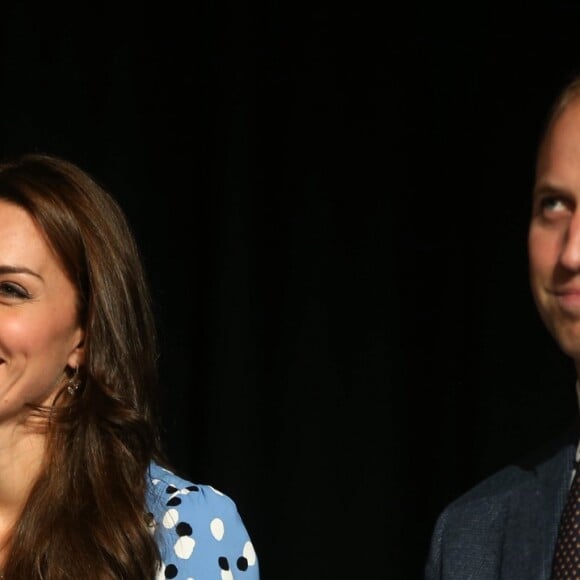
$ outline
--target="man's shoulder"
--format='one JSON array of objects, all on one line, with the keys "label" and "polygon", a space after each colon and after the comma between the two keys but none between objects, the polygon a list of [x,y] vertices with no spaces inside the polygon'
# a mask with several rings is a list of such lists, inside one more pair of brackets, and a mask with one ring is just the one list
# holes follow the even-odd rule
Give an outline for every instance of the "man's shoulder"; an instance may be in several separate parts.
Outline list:
[{"label": "man's shoulder", "polygon": [[528,489],[551,481],[554,476],[560,476],[569,466],[571,469],[576,443],[576,431],[567,430],[560,433],[545,443],[524,454],[520,458],[487,476],[448,505],[447,510],[462,510],[470,506],[476,506],[483,502],[493,500],[501,502],[502,498],[506,499],[515,494],[524,493]]},{"label": "man's shoulder", "polygon": [[[560,498],[565,496],[567,482],[574,457],[576,436],[565,433],[517,461],[498,470],[481,481],[446,506],[437,519],[432,536],[430,549],[425,571],[425,578],[429,580],[441,577],[441,571],[445,569],[447,578],[482,578],[495,577],[495,570],[501,561],[506,577],[515,578],[534,577],[526,574],[535,567],[544,566],[546,538],[557,525]],[[528,554],[524,562],[518,559],[518,554]],[[520,570],[517,575],[511,573],[516,569]]]}]

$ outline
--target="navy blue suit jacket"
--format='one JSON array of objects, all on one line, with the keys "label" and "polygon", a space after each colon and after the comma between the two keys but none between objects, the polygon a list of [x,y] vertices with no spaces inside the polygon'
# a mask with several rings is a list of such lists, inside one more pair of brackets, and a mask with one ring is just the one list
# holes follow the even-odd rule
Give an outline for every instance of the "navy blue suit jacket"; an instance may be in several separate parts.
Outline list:
[{"label": "navy blue suit jacket", "polygon": [[505,468],[486,479],[447,506],[438,518],[432,537],[430,551],[425,568],[425,580],[549,580],[552,560],[559,522],[569,486],[578,438],[578,429],[576,425],[558,440],[531,458]]}]

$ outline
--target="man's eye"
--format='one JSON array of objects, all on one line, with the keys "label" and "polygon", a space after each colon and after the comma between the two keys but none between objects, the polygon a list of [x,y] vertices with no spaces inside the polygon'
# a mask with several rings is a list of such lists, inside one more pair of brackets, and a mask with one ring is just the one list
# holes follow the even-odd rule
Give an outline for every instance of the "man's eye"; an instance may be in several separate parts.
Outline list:
[{"label": "man's eye", "polygon": [[547,196],[540,199],[539,204],[540,211],[544,214],[550,214],[566,212],[570,211],[570,206],[566,200],[556,196]]},{"label": "man's eye", "polygon": [[28,298],[29,296],[28,292],[23,288],[15,283],[7,282],[0,282],[0,295],[11,298]]},{"label": "man's eye", "polygon": [[555,197],[546,197],[541,200],[541,208],[552,211],[557,210],[564,209],[565,205],[563,201],[559,198]]}]

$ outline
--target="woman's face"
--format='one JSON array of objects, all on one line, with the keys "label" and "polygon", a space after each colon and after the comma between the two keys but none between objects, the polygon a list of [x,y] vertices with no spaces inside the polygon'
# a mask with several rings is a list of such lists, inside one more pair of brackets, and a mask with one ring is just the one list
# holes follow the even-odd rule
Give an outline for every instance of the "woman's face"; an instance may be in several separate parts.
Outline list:
[{"label": "woman's face", "polygon": [[65,274],[58,260],[46,242],[40,230],[24,209],[14,204],[0,200],[0,422],[19,417],[26,403],[49,404],[57,391],[63,384],[63,374],[67,365],[74,368],[82,363],[82,346],[83,332],[78,323],[76,309],[76,289]]}]

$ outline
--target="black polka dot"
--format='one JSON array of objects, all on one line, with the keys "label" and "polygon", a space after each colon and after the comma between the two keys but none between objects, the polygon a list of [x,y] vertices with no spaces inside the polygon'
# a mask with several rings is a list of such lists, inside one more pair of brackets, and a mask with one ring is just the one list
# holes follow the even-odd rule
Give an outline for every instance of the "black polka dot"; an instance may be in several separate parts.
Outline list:
[{"label": "black polka dot", "polygon": [[237,566],[240,571],[246,571],[248,567],[248,562],[247,558],[243,557],[238,558],[237,562]]},{"label": "black polka dot", "polygon": [[227,558],[222,556],[218,558],[218,563],[220,568],[225,571],[229,571],[229,564]]},{"label": "black polka dot", "polygon": [[181,504],[181,498],[177,497],[173,497],[165,504],[168,506],[176,506]]},{"label": "black polka dot", "polygon": [[180,536],[190,536],[192,533],[192,529],[190,525],[186,522],[180,522],[176,527],[176,533]]},{"label": "black polka dot", "polygon": [[172,485],[168,485],[166,488],[166,493],[171,494],[176,492],[179,489]]},{"label": "black polka dot", "polygon": [[165,572],[165,577],[169,579],[172,579],[177,577],[178,571],[177,567],[175,565],[171,564],[166,567]]},{"label": "black polka dot", "polygon": [[190,491],[199,491],[199,487],[196,485],[191,485],[186,488],[186,489]]}]

